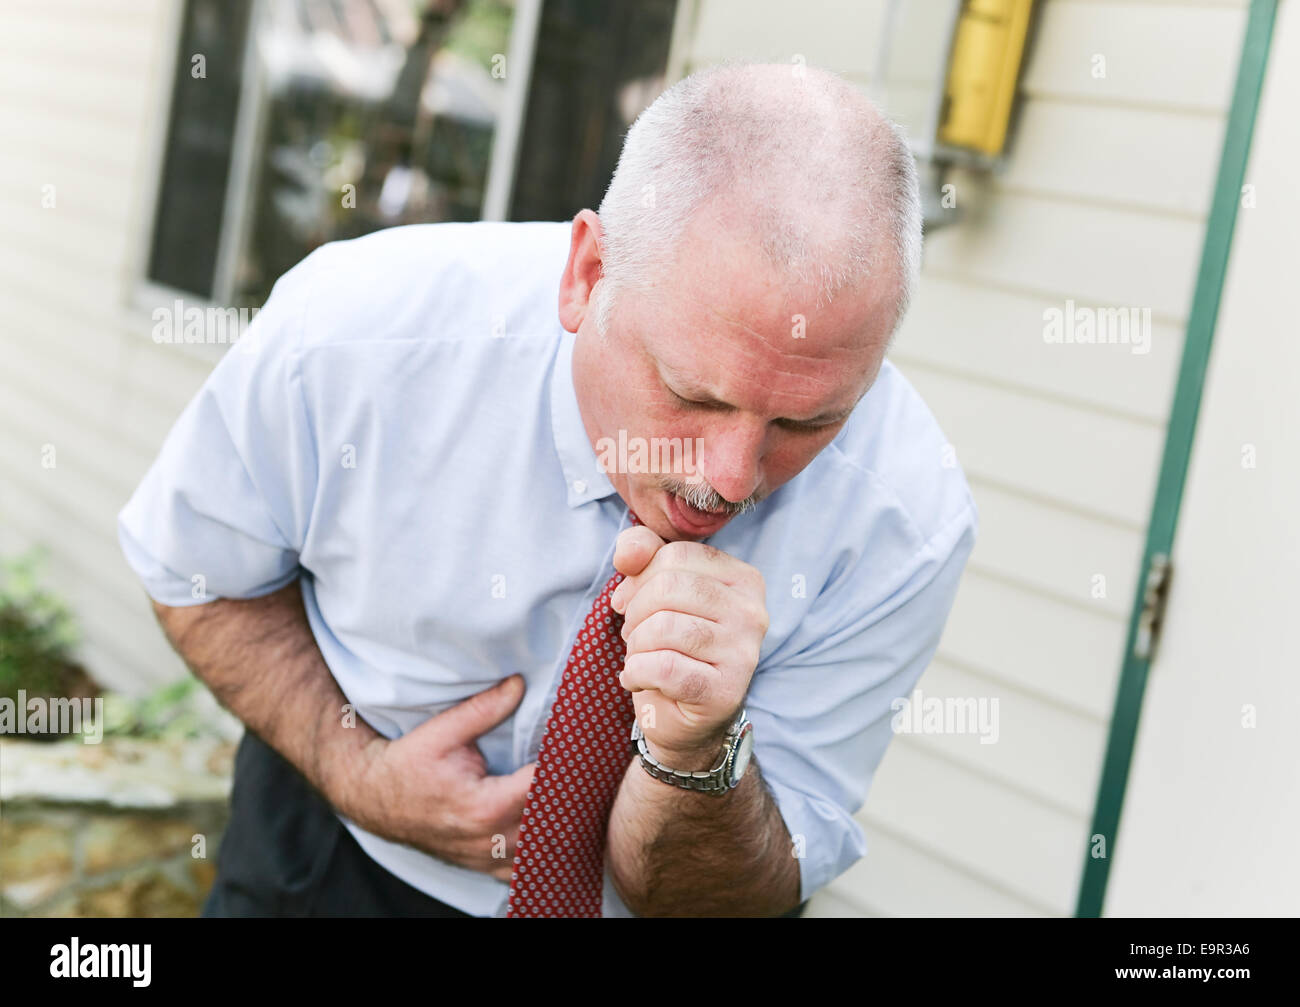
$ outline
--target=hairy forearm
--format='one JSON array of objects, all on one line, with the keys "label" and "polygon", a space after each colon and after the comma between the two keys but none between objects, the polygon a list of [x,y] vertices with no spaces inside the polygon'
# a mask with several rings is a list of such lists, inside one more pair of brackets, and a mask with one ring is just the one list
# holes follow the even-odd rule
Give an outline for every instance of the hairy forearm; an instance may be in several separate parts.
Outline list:
[{"label": "hairy forearm", "polygon": [[385,740],[360,718],[351,718],[353,729],[343,729],[345,698],[329,670],[307,622],[298,581],[278,591],[252,600],[221,599],[195,606],[173,608],[154,603],[154,609],[167,636],[190,670],[210,688],[217,700],[251,730],[294,765],[331,804],[366,827],[365,815],[353,791],[374,744]]},{"label": "hairy forearm", "polygon": [[757,759],[752,760],[739,785],[723,797],[682,790],[651,777],[633,756],[625,774],[610,819],[606,857],[616,889],[631,910],[641,916],[777,916],[797,906],[800,893],[800,872],[786,827],[773,797],[764,785]]}]

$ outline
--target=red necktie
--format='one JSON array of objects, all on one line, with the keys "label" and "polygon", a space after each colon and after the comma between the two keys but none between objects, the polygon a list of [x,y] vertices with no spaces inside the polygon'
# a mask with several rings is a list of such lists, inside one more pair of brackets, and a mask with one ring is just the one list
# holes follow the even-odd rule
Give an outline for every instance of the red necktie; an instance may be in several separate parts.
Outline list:
[{"label": "red necktie", "polygon": [[[510,889],[507,917],[602,917],[604,850],[610,813],[629,761],[629,740],[634,714],[631,694],[617,682],[627,650],[620,634],[624,618],[610,608],[610,597],[624,576],[616,571],[597,598],[573,645],[541,743],[535,773],[525,802]],[[642,523],[631,513],[632,524]]]}]

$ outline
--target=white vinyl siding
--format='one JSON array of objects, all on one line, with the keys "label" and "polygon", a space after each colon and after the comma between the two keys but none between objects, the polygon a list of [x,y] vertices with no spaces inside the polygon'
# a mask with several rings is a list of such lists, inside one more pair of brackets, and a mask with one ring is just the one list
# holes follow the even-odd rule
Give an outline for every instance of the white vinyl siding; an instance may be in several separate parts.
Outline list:
[{"label": "white vinyl siding", "polygon": [[1295,630],[1295,603],[1300,594],[1300,529],[1296,522],[1300,469],[1296,464],[1300,409],[1300,348],[1292,321],[1300,195],[1294,181],[1300,146],[1295,104],[1300,91],[1300,4],[1287,0],[1279,5],[1245,181],[1254,187],[1258,200],[1239,209],[1174,548],[1175,569],[1159,654],[1150,671],[1105,907],[1108,916],[1154,918],[1293,918],[1300,907],[1300,862],[1295,855],[1300,819],[1295,710],[1300,709],[1300,639]]},{"label": "white vinyl siding", "polygon": [[[115,516],[143,474],[172,423],[211,367],[210,359],[192,348],[153,344],[149,316],[128,307],[138,280],[137,264],[152,235],[150,213],[162,103],[171,86],[169,68],[175,41],[174,3],[146,0],[125,5],[107,0],[13,0],[0,6],[0,201],[6,239],[0,247],[0,443],[0,551],[9,556],[39,541],[50,549],[49,585],[74,608],[85,640],[81,655],[98,679],[135,693],[183,673],[153,620],[145,594],[119,552]],[[55,208],[41,206],[45,185],[54,185]],[[55,449],[55,467],[42,467],[45,444]]]}]

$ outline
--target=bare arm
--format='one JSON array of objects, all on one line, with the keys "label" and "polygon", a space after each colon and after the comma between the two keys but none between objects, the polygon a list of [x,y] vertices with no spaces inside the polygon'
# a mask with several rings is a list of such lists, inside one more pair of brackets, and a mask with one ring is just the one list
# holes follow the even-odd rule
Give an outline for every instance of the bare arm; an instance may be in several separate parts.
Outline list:
[{"label": "bare arm", "polygon": [[[611,608],[624,616],[621,632],[628,651],[619,681],[629,692],[647,744],[660,761],[680,771],[712,770],[722,749],[724,736],[745,702],[768,624],[763,577],[755,568],[709,545],[682,541],[667,543],[648,527],[633,526],[620,533],[613,564],[625,576],[611,597]],[[611,813],[606,852],[613,882],[624,902],[639,915],[777,916],[795,907],[801,894],[801,873],[785,823],[754,758],[738,785],[722,797],[682,790],[650,777],[633,756],[626,770]]]},{"label": "bare arm", "polygon": [[190,607],[169,607],[153,601],[153,608],[171,644],[198,678],[205,682],[219,702],[298,769],[330,803],[366,828],[365,802],[355,800],[355,785],[385,739],[358,717],[355,730],[339,730],[347,701],[328,668],[307,623],[298,581],[271,594],[251,600],[222,599]]},{"label": "bare arm", "polygon": [[226,708],[298,769],[332,806],[369,832],[410,845],[455,864],[509,881],[523,805],[536,766],[533,762],[506,776],[490,776],[475,739],[510,716],[524,694],[521,677],[512,676],[440,713],[391,742],[358,716],[344,719],[346,699],[325,662],[308,624],[298,581],[274,593],[250,600],[219,599],[198,606],[174,608],[154,603],[154,609],[173,647]]},{"label": "bare arm", "polygon": [[[607,856],[615,886],[627,906],[640,916],[779,916],[799,903],[801,875],[788,831],[775,802],[763,783],[756,758],[735,789],[721,797],[674,788],[648,775],[635,756],[627,769],[611,815]],[[691,770],[712,768],[722,747],[721,738],[717,744],[694,753],[654,753],[672,767]]]}]

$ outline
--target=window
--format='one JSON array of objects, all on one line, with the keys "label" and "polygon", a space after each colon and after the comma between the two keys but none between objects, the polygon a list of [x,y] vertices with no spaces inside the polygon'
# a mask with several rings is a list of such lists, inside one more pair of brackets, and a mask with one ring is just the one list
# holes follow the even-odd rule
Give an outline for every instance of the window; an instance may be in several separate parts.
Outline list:
[{"label": "window", "polygon": [[[173,91],[165,165],[156,209],[149,275],[156,283],[211,297],[219,235],[233,147],[249,4],[247,0],[225,3],[208,1],[186,4]],[[193,76],[205,72],[210,64],[214,72],[206,77]]]},{"label": "window", "polygon": [[572,218],[581,208],[597,208],[616,166],[626,132],[638,114],[662,92],[677,0],[637,0],[628,3],[605,0],[547,0],[542,12],[510,212],[511,219],[555,220]]},{"label": "window", "polygon": [[677,0],[184,0],[146,281],[169,298],[174,291],[233,307],[260,307],[277,278],[320,244],[402,224],[475,220],[487,216],[558,221],[600,203],[630,122],[662,89]]},{"label": "window", "polygon": [[278,277],[318,245],[399,224],[480,219],[494,136],[506,97],[507,61],[515,4],[508,0],[186,0],[147,279],[155,284],[238,307],[261,305]]}]

